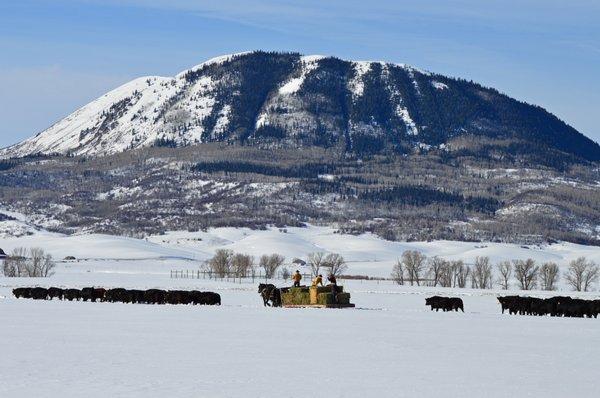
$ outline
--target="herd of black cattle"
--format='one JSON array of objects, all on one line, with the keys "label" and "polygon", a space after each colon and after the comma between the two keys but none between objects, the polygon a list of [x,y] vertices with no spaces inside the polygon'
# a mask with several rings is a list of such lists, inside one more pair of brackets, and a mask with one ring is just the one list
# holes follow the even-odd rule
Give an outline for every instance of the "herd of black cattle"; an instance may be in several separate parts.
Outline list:
[{"label": "herd of black cattle", "polygon": [[[587,300],[574,298],[566,296],[560,296],[544,299],[532,297],[512,296],[497,297],[501,306],[503,314],[507,309],[510,314],[541,316],[548,315],[556,317],[580,317],[597,318],[600,313],[600,300]],[[460,310],[464,312],[463,301],[459,298],[434,296],[425,299],[426,305],[430,306],[431,310],[456,311]]]},{"label": "herd of black cattle", "polygon": [[172,290],[167,291],[159,289],[140,290],[119,288],[107,289],[102,288],[88,287],[80,289],[65,289],[54,287],[46,288],[36,287],[13,288],[13,295],[17,298],[28,298],[36,300],[51,300],[55,298],[60,300],[77,301],[89,301],[133,303],[146,304],[182,304],[205,305],[221,305],[221,298],[219,294],[211,292]]},{"label": "herd of black cattle", "polygon": [[511,314],[529,315],[542,316],[546,315],[562,317],[580,317],[596,318],[600,313],[600,300],[588,300],[573,298],[566,296],[560,296],[544,299],[532,297],[511,296],[497,297],[502,307],[502,314],[506,309]]},{"label": "herd of black cattle", "polygon": [[[140,290],[119,288],[108,289],[92,287],[88,287],[80,289],[65,289],[54,287],[47,288],[37,287],[24,287],[13,289],[13,293],[16,298],[27,298],[37,300],[51,300],[55,298],[61,300],[76,301],[137,303],[144,304],[182,304],[205,305],[221,305],[221,298],[219,294],[212,292],[173,290],[168,291],[159,289]],[[544,299],[532,297],[512,296],[497,297],[503,313],[507,310],[511,314],[542,316],[546,315],[564,317],[580,317],[597,318],[600,313],[600,300],[587,300],[574,298],[566,296],[560,296]],[[426,299],[426,305],[430,306],[431,310],[454,311],[460,310],[464,313],[464,306],[461,298],[434,296]],[[266,307],[268,300],[273,300],[273,306],[280,306],[281,299],[273,296],[274,286],[262,284],[259,287],[259,292],[263,297]]]}]

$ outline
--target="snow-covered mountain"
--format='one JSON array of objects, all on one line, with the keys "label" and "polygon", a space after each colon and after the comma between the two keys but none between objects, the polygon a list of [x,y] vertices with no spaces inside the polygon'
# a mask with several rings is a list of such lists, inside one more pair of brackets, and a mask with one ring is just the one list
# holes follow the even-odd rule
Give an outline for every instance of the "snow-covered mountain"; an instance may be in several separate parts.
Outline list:
[{"label": "snow-covered mountain", "polygon": [[414,147],[427,148],[444,147],[459,135],[484,136],[494,139],[514,139],[535,144],[535,148],[547,147],[588,160],[600,160],[600,146],[542,109],[513,100],[491,89],[472,83],[426,72],[408,66],[379,62],[357,62],[328,57],[287,53],[250,52],[224,56],[212,59],[172,77],[149,76],[136,79],[102,96],[30,139],[0,151],[1,157],[15,157],[41,153],[47,154],[104,155],[135,148],[159,145],[182,146],[213,141],[257,142],[272,141],[294,145],[340,146],[347,152],[375,152],[388,149],[404,152]]}]

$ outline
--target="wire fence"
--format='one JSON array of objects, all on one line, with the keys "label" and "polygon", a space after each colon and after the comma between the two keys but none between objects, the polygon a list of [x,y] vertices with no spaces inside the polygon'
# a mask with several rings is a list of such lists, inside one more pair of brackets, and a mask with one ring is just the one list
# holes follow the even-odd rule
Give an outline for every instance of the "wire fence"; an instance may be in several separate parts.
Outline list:
[{"label": "wire fence", "polygon": [[[274,281],[291,281],[292,272],[285,269],[276,271],[273,275],[269,276],[261,269],[250,270],[244,273],[234,272],[217,272],[209,270],[170,270],[170,279],[198,279],[222,281],[237,283],[241,284],[246,283],[250,283]],[[373,277],[362,275],[341,275],[337,279],[341,281],[348,280],[354,280],[358,282],[369,281],[378,283],[391,283],[395,284],[398,282],[391,278]],[[302,277],[301,284],[305,285],[309,285],[314,277],[311,272],[301,272]],[[428,278],[420,278],[418,284],[425,286],[432,286],[432,280]],[[401,284],[410,285],[410,280],[406,280]],[[413,284],[417,285],[416,279]]]},{"label": "wire fence", "polygon": [[[250,270],[244,273],[236,272],[218,272],[207,270],[171,270],[170,275],[170,279],[203,279],[223,281],[238,283],[254,283],[257,281],[282,280],[286,281],[291,279],[292,273],[288,270],[278,270],[272,275],[268,275],[262,270]],[[312,279],[312,274],[308,272],[301,273],[303,282],[309,284]]]}]

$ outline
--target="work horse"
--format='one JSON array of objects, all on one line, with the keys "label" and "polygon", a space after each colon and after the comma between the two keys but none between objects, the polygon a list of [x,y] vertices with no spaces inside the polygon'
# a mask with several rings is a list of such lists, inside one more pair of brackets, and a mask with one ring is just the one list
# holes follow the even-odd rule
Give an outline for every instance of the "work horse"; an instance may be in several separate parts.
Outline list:
[{"label": "work horse", "polygon": [[262,296],[264,306],[281,307],[282,303],[281,296],[281,291],[275,285],[271,284],[267,284],[261,283],[258,288],[258,293]]}]

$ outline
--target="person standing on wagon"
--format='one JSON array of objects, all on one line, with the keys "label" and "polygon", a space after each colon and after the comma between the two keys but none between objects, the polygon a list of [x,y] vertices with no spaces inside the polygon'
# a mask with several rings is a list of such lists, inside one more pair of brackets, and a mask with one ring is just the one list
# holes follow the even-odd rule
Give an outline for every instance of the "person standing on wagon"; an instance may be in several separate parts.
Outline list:
[{"label": "person standing on wagon", "polygon": [[323,279],[322,275],[319,274],[313,281],[313,286],[317,286],[319,285],[323,286]]},{"label": "person standing on wagon", "polygon": [[337,292],[337,281],[334,275],[332,274],[331,273],[328,277],[329,285],[331,288],[331,292],[333,296],[333,300],[335,304],[337,301],[337,296],[336,298]]},{"label": "person standing on wagon", "polygon": [[293,284],[294,287],[300,287],[300,282],[302,278],[302,276],[298,270],[295,270],[297,271],[293,274],[292,279],[294,283]]}]

